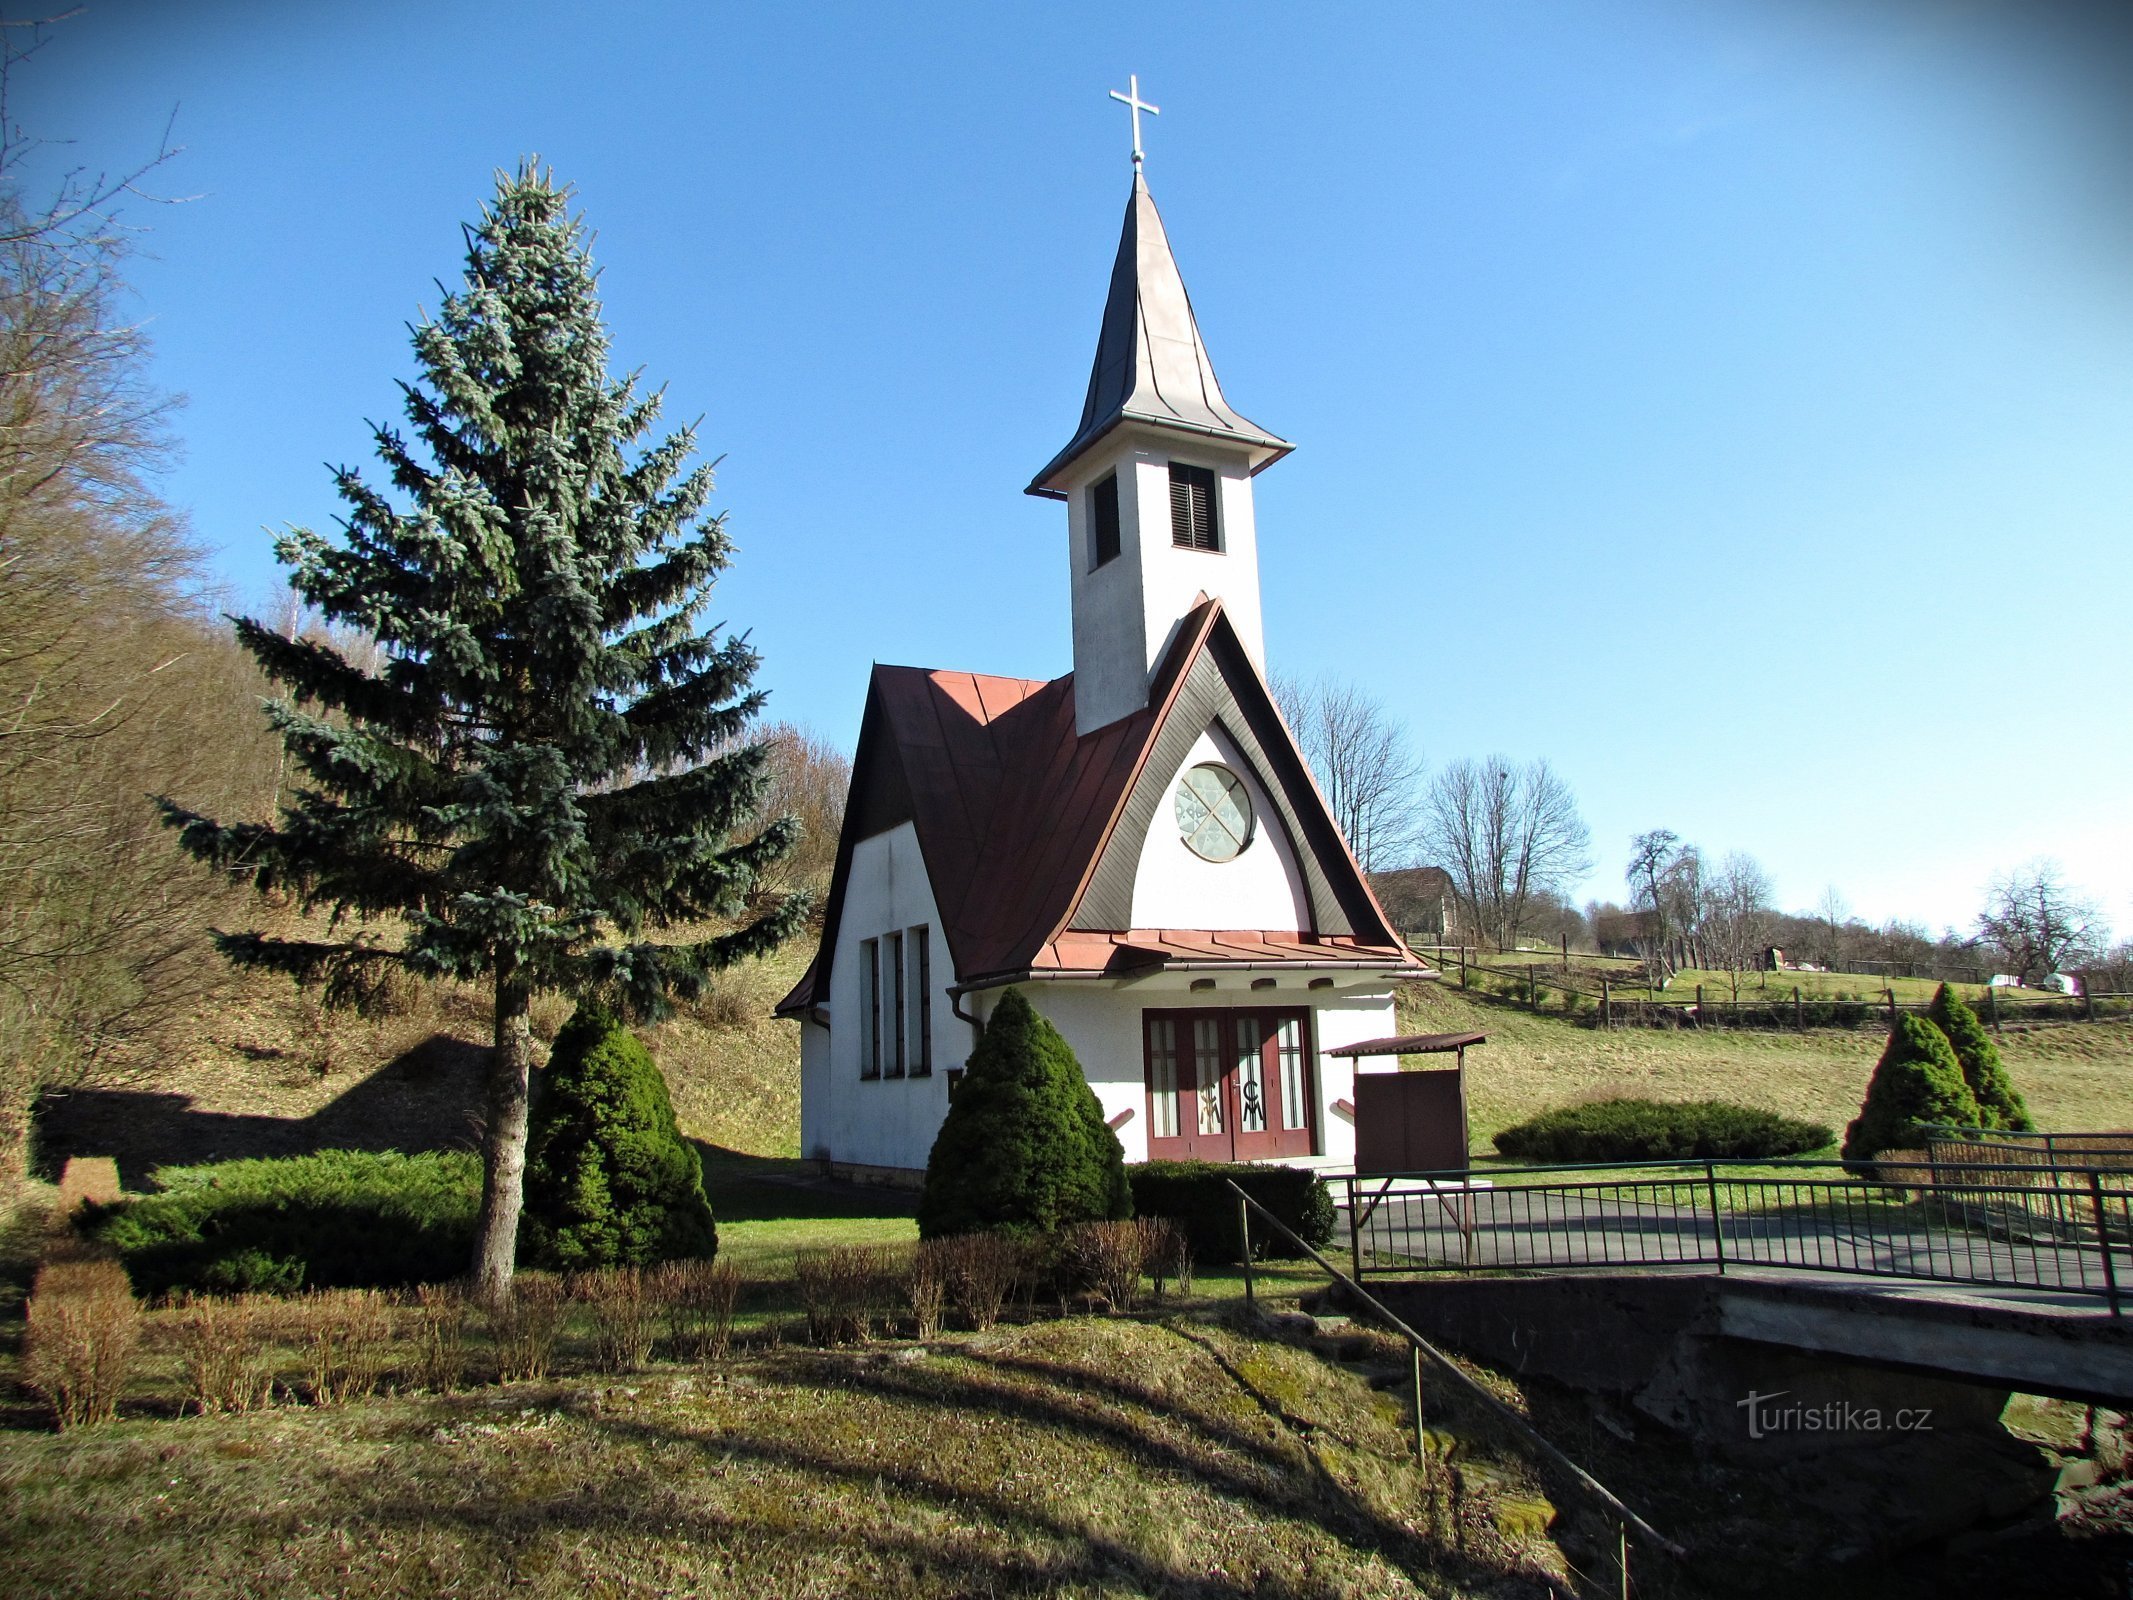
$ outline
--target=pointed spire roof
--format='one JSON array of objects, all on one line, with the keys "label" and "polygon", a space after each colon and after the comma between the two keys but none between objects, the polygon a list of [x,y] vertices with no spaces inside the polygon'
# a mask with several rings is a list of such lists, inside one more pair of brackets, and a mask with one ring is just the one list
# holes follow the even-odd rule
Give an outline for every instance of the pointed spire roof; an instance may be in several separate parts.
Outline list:
[{"label": "pointed spire roof", "polygon": [[1289,451],[1293,446],[1232,410],[1223,397],[1160,218],[1145,182],[1136,166],[1082,418],[1073,439],[1033,480],[1027,493],[1063,498],[1057,480],[1072,463],[1120,423],[1128,421],[1234,443],[1249,451],[1254,473]]}]

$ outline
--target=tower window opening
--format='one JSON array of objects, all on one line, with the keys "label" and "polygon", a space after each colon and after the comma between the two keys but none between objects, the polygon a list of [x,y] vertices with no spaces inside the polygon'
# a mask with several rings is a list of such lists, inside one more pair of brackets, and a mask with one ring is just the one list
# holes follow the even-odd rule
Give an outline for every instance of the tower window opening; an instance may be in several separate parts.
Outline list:
[{"label": "tower window opening", "polygon": [[1117,475],[1113,472],[1090,489],[1091,569],[1102,567],[1120,554],[1120,501]]},{"label": "tower window opening", "polygon": [[1218,552],[1221,548],[1215,512],[1215,478],[1211,469],[1172,462],[1168,465],[1173,543],[1175,547]]}]

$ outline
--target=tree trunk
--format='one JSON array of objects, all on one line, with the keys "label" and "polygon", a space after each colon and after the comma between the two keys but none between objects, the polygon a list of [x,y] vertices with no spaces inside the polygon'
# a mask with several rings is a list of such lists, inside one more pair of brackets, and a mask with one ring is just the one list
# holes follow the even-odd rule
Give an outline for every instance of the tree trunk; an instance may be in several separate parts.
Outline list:
[{"label": "tree trunk", "polygon": [[530,1074],[534,1047],[530,1024],[530,990],[507,968],[498,971],[495,994],[494,1041],[489,1073],[487,1121],[484,1136],[484,1186],[472,1267],[474,1292],[483,1304],[495,1304],[509,1292],[514,1271],[529,1123]]}]

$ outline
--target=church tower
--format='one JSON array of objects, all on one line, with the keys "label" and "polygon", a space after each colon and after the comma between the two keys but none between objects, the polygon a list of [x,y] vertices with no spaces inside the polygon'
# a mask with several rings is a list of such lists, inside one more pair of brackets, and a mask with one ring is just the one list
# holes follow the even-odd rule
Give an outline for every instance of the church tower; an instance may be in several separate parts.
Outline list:
[{"label": "church tower", "polygon": [[1152,674],[1178,625],[1204,595],[1218,599],[1255,665],[1265,671],[1251,478],[1293,447],[1232,410],[1223,397],[1159,216],[1141,172],[1138,127],[1137,103],[1134,177],[1081,421],[1072,439],[1034,479],[1027,493],[1066,501],[1072,596],[1074,691],[1077,733],[1085,734],[1147,707]]}]

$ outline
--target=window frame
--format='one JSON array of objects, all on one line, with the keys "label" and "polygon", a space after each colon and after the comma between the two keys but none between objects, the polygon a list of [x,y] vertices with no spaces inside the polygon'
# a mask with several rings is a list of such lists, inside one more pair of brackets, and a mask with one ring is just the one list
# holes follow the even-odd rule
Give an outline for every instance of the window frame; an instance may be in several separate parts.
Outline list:
[{"label": "window frame", "polygon": [[893,989],[893,1001],[889,1008],[888,1024],[893,1046],[883,1064],[885,1077],[900,1078],[905,1077],[907,1040],[906,1035],[905,936],[901,929],[887,933],[888,955],[884,971]]},{"label": "window frame", "polygon": [[881,1077],[881,1024],[879,939],[869,938],[859,942],[861,996],[860,1077],[867,1082]]},{"label": "window frame", "polygon": [[[1224,549],[1219,506],[1219,477],[1212,468],[1172,459],[1168,465],[1172,548],[1220,554]],[[1193,501],[1195,491],[1205,491],[1205,537],[1195,525]]]},{"label": "window frame", "polygon": [[1107,565],[1120,555],[1122,538],[1121,491],[1118,474],[1115,470],[1090,485],[1088,492],[1089,545],[1090,553],[1089,570],[1093,572]]},{"label": "window frame", "polygon": [[930,927],[918,924],[909,931],[915,947],[912,952],[912,978],[917,1004],[912,1008],[915,1048],[912,1053],[909,1071],[912,1077],[930,1077],[932,1073]]}]

